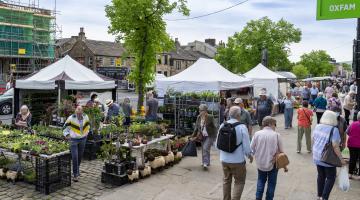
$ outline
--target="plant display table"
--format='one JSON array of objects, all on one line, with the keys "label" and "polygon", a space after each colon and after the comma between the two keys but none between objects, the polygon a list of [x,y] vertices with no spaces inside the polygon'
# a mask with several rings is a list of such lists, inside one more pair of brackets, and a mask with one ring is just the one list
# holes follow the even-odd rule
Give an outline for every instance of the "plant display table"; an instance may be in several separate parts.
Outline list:
[{"label": "plant display table", "polygon": [[[165,136],[161,136],[160,138],[155,138],[147,143],[148,144],[141,144],[137,146],[134,146],[128,143],[122,144],[119,146],[129,147],[132,151],[136,152],[139,156],[137,158],[137,164],[143,166],[144,166],[145,162],[145,158],[144,154],[146,150],[147,149],[151,146],[156,145],[154,144],[164,143],[165,147],[166,150],[170,151],[171,149],[171,143],[170,139],[174,137],[174,135],[169,135],[171,134]],[[117,145],[117,141],[112,144]]]}]

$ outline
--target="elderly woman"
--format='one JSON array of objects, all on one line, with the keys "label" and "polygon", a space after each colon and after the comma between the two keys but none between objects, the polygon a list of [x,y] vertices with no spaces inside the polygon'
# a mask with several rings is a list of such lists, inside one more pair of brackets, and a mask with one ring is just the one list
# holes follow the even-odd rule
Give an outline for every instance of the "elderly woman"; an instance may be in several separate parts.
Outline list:
[{"label": "elderly woman", "polygon": [[337,156],[338,156],[344,166],[346,164],[341,154],[339,145],[341,140],[338,128],[336,127],[338,123],[336,113],[328,110],[324,112],[320,122],[315,128],[313,132],[313,160],[317,168],[318,173],[317,182],[317,193],[318,199],[327,200],[329,199],[330,193],[334,185],[336,177],[336,167],[325,163],[321,161],[322,153],[326,144],[331,141],[331,143]]},{"label": "elderly woman", "polygon": [[199,105],[199,110],[200,114],[197,118],[194,132],[192,136],[193,140],[195,140],[201,142],[202,146],[202,165],[205,171],[210,165],[210,149],[212,144],[216,137],[217,133],[217,128],[214,121],[214,117],[212,115],[208,114],[208,109],[207,105],[203,104]]},{"label": "elderly woman", "polygon": [[349,170],[349,177],[350,179],[354,178],[359,180],[360,178],[359,176],[356,176],[356,162],[360,160],[360,111],[357,115],[357,121],[353,122],[350,126],[347,131],[348,137],[347,145],[349,149],[350,153]]},{"label": "elderly woman", "polygon": [[15,124],[18,129],[27,129],[31,127],[31,122],[32,116],[30,112],[28,107],[25,105],[24,105],[20,108],[20,112],[17,115],[15,120]]},{"label": "elderly woman", "polygon": [[292,128],[293,114],[295,101],[296,101],[294,97],[292,96],[290,92],[287,92],[286,95],[286,97],[283,102],[285,105],[284,111],[285,123],[285,129],[287,129]]},{"label": "elderly woman", "polygon": [[74,182],[78,182],[78,179],[80,175],[80,171],[79,169],[81,161],[84,151],[88,133],[89,133],[90,128],[90,124],[88,116],[83,112],[83,108],[81,106],[77,106],[76,111],[75,109],[75,114],[69,116],[64,125],[64,135],[69,141],[70,139],[70,148],[72,157],[72,161],[73,177]]},{"label": "elderly woman", "polygon": [[319,91],[318,96],[313,103],[315,112],[316,112],[317,120],[318,125],[320,122],[320,120],[327,107],[327,101],[324,97],[324,95],[321,91],[320,93]]}]

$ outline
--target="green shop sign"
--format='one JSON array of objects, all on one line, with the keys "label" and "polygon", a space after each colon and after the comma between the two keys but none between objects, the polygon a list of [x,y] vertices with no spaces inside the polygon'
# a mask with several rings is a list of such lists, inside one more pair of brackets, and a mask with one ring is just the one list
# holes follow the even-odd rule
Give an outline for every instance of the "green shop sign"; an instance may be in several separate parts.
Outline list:
[{"label": "green shop sign", "polygon": [[360,0],[317,0],[317,20],[339,19],[352,18],[360,18]]}]

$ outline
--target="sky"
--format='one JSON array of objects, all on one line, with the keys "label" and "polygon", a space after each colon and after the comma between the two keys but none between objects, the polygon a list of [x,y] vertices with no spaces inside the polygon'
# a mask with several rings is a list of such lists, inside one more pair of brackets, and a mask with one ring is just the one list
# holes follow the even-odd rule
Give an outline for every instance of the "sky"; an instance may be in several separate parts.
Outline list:
[{"label": "sky", "polygon": [[[352,42],[356,35],[356,19],[316,21],[316,0],[249,0],[249,1],[229,10],[210,16],[193,20],[179,21],[167,21],[167,30],[172,38],[178,38],[182,45],[195,40],[203,41],[207,38],[214,38],[218,41],[227,41],[228,37],[234,35],[235,32],[240,32],[248,21],[257,19],[267,16],[275,21],[279,20],[283,18],[302,30],[302,39],[300,43],[290,45],[291,53],[290,60],[294,62],[299,61],[301,55],[309,52],[313,50],[325,50],[334,58],[339,62],[352,60]],[[78,34],[80,27],[84,27],[87,38],[92,39],[113,41],[114,37],[108,33],[109,20],[106,18],[104,8],[112,0],[57,0],[56,7],[58,12],[57,19],[58,26],[61,27],[62,33],[57,36],[68,37]],[[188,6],[191,11],[189,17],[210,13],[228,7],[244,0],[188,0]],[[54,9],[55,5],[55,0],[35,0],[40,2],[40,7]],[[165,19],[180,19],[184,17],[177,13],[165,16]]]}]

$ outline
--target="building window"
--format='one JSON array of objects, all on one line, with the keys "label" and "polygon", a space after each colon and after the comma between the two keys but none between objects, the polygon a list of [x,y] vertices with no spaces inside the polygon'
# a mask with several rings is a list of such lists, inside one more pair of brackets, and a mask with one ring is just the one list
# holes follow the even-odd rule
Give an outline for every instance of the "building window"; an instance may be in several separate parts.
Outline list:
[{"label": "building window", "polygon": [[167,78],[168,74],[167,71],[164,71],[164,74]]},{"label": "building window", "polygon": [[88,66],[91,67],[92,67],[93,63],[93,59],[94,58],[90,57],[88,59]]},{"label": "building window", "polygon": [[110,58],[110,66],[113,66],[111,67],[115,66],[115,58]]},{"label": "building window", "polygon": [[177,70],[181,70],[181,61],[176,61],[176,68]]},{"label": "building window", "polygon": [[161,59],[158,59],[158,64],[161,64]]},{"label": "building window", "polygon": [[168,55],[165,55],[164,58],[164,64],[167,65],[168,65]]},{"label": "building window", "polygon": [[98,57],[97,59],[97,63],[99,67],[102,67],[103,65],[103,57]]},{"label": "building window", "polygon": [[170,59],[170,66],[174,66],[174,60],[172,59]]},{"label": "building window", "polygon": [[162,74],[162,71],[157,71],[157,74]]}]

